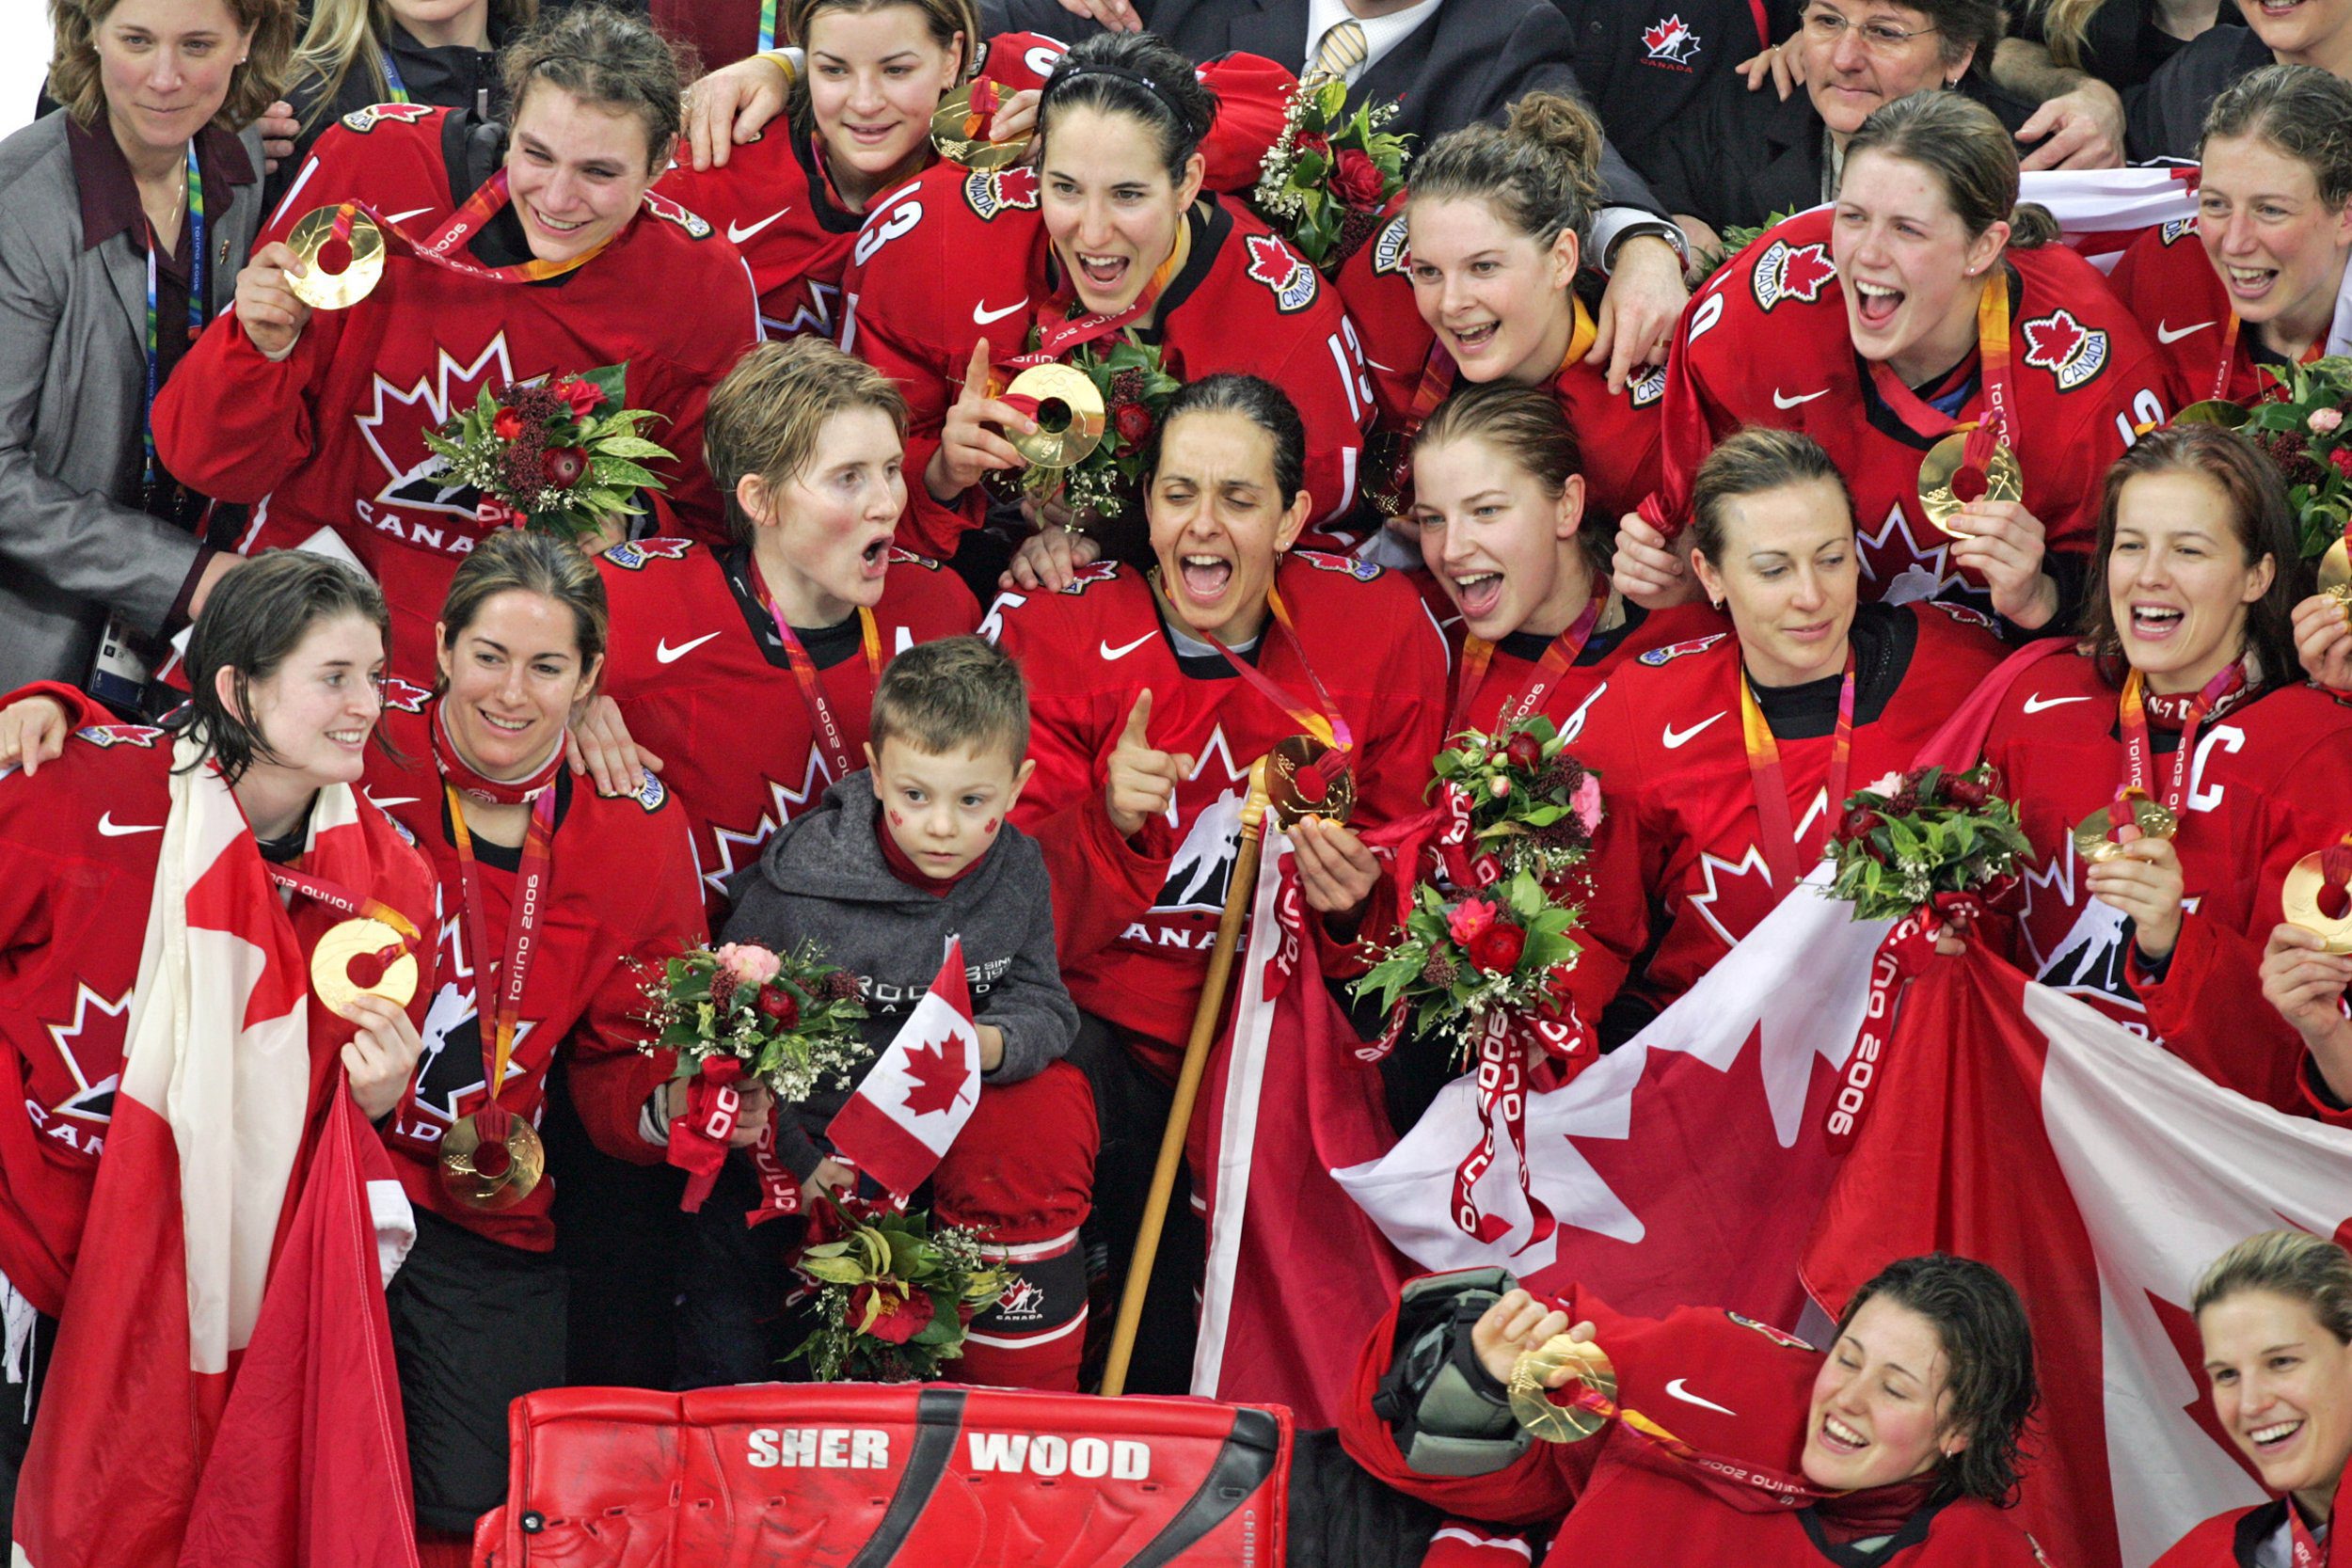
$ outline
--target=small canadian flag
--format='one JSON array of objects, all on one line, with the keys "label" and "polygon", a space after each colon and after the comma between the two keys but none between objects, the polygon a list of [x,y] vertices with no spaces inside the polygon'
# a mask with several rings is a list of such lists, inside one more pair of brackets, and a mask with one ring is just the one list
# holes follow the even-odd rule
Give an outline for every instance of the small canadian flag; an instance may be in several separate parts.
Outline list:
[{"label": "small canadian flag", "polygon": [[975,1110],[981,1088],[979,1042],[972,1013],[960,939],[951,939],[943,965],[929,990],[826,1131],[839,1159],[874,1178],[901,1201],[929,1177]]}]

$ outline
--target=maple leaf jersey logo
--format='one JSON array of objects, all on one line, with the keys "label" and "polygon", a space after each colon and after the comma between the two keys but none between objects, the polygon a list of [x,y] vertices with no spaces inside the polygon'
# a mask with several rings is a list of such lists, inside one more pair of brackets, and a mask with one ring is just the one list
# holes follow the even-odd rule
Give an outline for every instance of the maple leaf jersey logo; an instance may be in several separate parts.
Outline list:
[{"label": "maple leaf jersey logo", "polygon": [[1642,36],[1650,61],[1683,67],[1699,49],[1700,41],[1677,13],[1666,17],[1645,29]]},{"label": "maple leaf jersey logo", "polygon": [[1661,667],[1676,658],[1702,652],[1723,641],[1729,633],[1717,633],[1695,639],[1687,640],[1645,651],[1637,657],[1637,662],[1645,666],[1654,668]]},{"label": "maple leaf jersey logo", "polygon": [[2048,316],[2023,322],[2021,330],[2027,346],[2022,361],[2026,365],[2051,371],[2060,391],[2072,391],[2094,379],[2105,367],[2109,355],[2108,337],[2105,330],[2087,328],[2068,309],[2059,309]]},{"label": "maple leaf jersey logo", "polygon": [[1667,379],[1666,368],[1662,365],[1649,367],[1642,373],[1628,381],[1627,393],[1630,406],[1636,409],[1645,408],[1662,400]]},{"label": "maple leaf jersey logo", "polygon": [[641,198],[644,208],[649,213],[682,229],[689,236],[698,241],[708,238],[713,232],[712,225],[668,196],[648,189]]},{"label": "maple leaf jersey logo", "polygon": [[1375,276],[1398,276],[1406,273],[1410,261],[1407,244],[1407,223],[1401,212],[1380,229],[1372,243],[1371,264]]},{"label": "maple leaf jersey logo", "polygon": [[1302,562],[1313,568],[1348,577],[1359,581],[1370,582],[1384,575],[1384,568],[1369,561],[1320,550],[1299,549],[1292,551],[1292,559]]},{"label": "maple leaf jersey logo", "polygon": [[103,749],[128,745],[151,750],[166,732],[154,727],[126,724],[103,724],[87,726],[75,732],[76,738]]},{"label": "maple leaf jersey logo", "polygon": [[1247,237],[1246,245],[1249,257],[1246,276],[1266,286],[1275,295],[1279,311],[1293,314],[1305,309],[1315,301],[1317,277],[1311,266],[1277,236],[1254,232]]},{"label": "maple leaf jersey logo", "polygon": [[909,1086],[902,1104],[914,1117],[951,1112],[967,1095],[967,1078],[959,1051],[957,1058],[949,1057],[946,1047],[956,1042],[952,1034],[942,1039],[918,1046],[909,1052],[905,1060]]},{"label": "maple leaf jersey logo", "polygon": [[388,708],[412,714],[421,714],[433,694],[432,689],[394,676],[386,676],[382,681],[381,693],[384,705]]},{"label": "maple leaf jersey logo", "polygon": [[619,567],[633,571],[643,571],[651,561],[658,559],[679,560],[685,557],[694,542],[682,538],[656,537],[643,540],[622,543],[603,552],[603,559]]},{"label": "maple leaf jersey logo", "polygon": [[1020,165],[991,171],[975,171],[964,181],[963,191],[968,205],[982,221],[992,221],[1006,211],[1036,211],[1040,205],[1038,175],[1034,166]]},{"label": "maple leaf jersey logo", "polygon": [[1835,277],[1835,269],[1820,243],[1793,246],[1777,239],[1761,255],[1751,272],[1752,290],[1759,307],[1768,313],[1788,299],[1808,304],[1818,302],[1821,287]]},{"label": "maple leaf jersey logo", "polygon": [[380,103],[362,107],[342,117],[342,123],[356,134],[367,134],[382,123],[416,123],[433,112],[431,104],[413,103]]},{"label": "maple leaf jersey logo", "polygon": [[[98,1152],[101,1141],[89,1132],[109,1123],[119,1085],[119,1064],[126,1042],[130,991],[110,1001],[77,980],[73,1017],[71,1021],[44,1022],[43,1025],[73,1091],[47,1109],[52,1116],[74,1118],[83,1123],[89,1152]],[[116,1069],[100,1077],[91,1076],[96,1063],[117,1063]],[[53,1127],[51,1135],[78,1148],[72,1132]]]}]

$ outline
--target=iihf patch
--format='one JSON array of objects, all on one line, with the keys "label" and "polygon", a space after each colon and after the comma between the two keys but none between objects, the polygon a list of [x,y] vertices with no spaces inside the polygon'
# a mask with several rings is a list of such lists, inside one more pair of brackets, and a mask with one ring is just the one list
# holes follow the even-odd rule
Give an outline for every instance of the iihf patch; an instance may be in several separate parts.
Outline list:
[{"label": "iihf patch", "polygon": [[1407,245],[1407,226],[1405,214],[1401,212],[1379,230],[1372,244],[1372,270],[1375,276],[1406,274],[1409,265],[1409,251]]},{"label": "iihf patch", "polygon": [[1275,235],[1255,232],[1246,237],[1246,244],[1249,258],[1246,275],[1268,287],[1275,295],[1279,311],[1293,314],[1310,308],[1317,295],[1317,277],[1312,267]]},{"label": "iihf patch", "polygon": [[2020,329],[2028,346],[2022,359],[2026,365],[2051,371],[2060,391],[2072,391],[2094,379],[2104,369],[2109,356],[2108,335],[2103,330],[2084,327],[2069,310],[2061,309],[2048,316],[2024,322]]},{"label": "iihf patch", "polygon": [[1996,623],[1991,615],[1972,606],[1941,599],[1921,600],[1924,606],[1940,611],[1953,621],[1992,630],[1997,629]]},{"label": "iihf patch", "polygon": [[1371,582],[1384,575],[1384,568],[1371,562],[1321,550],[1301,549],[1293,551],[1293,558],[1317,569],[1351,577],[1360,581]]},{"label": "iihf patch", "polygon": [[1702,652],[1723,641],[1729,633],[1717,633],[1701,638],[1688,640],[1648,650],[1637,656],[1637,662],[1645,666],[1655,668],[1661,667],[1678,657]]},{"label": "iihf patch", "polygon": [[153,750],[156,740],[167,733],[160,728],[119,723],[87,726],[74,732],[77,738],[104,749],[125,745]]},{"label": "iihf patch", "polygon": [[1627,393],[1631,406],[1636,409],[1647,407],[1661,401],[1666,388],[1667,373],[1665,366],[1648,367],[1646,372],[1628,382]]},{"label": "iihf patch", "polygon": [[434,111],[432,105],[417,103],[379,103],[362,107],[342,117],[342,123],[355,133],[367,134],[380,123],[416,123]]},{"label": "iihf patch", "polygon": [[658,776],[648,772],[645,776],[644,786],[633,797],[647,813],[657,812],[663,805],[667,798],[666,791]]},{"label": "iihf patch", "polygon": [[1021,164],[992,171],[975,171],[966,178],[962,187],[967,203],[982,221],[992,221],[1004,211],[1035,211],[1040,205],[1038,176],[1034,166]]},{"label": "iihf patch", "polygon": [[388,676],[382,680],[381,694],[386,707],[411,714],[422,714],[425,705],[433,695],[432,689],[397,677]]},{"label": "iihf patch", "polygon": [[1810,304],[1818,301],[1822,285],[1835,278],[1835,267],[1819,243],[1791,247],[1785,241],[1775,240],[1760,256],[1751,271],[1752,291],[1760,308],[1768,313],[1786,299]]},{"label": "iihf patch", "polygon": [[1733,1323],[1760,1334],[1781,1346],[1814,1354],[1817,1348],[1799,1337],[1734,1311],[1725,1310],[1725,1316]]},{"label": "iihf patch", "polygon": [[654,559],[683,559],[694,542],[683,538],[655,537],[643,540],[624,542],[603,552],[603,559],[628,570],[642,570]]},{"label": "iihf patch", "polygon": [[2198,231],[2198,221],[2195,215],[2165,221],[2159,228],[2159,238],[2161,245],[2169,246],[2184,237],[2194,234]]},{"label": "iihf patch", "polygon": [[692,238],[697,240],[707,239],[714,230],[708,222],[671,198],[648,190],[640,198],[646,211],[683,229]]}]

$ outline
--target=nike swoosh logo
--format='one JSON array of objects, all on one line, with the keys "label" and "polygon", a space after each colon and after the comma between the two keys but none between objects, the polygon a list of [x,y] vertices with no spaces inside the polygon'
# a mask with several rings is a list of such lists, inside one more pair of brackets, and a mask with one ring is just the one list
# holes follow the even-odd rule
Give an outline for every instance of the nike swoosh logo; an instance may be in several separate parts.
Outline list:
[{"label": "nike swoosh logo", "polygon": [[674,648],[663,638],[657,646],[657,660],[665,665],[675,661],[720,634],[715,631],[693,639]]},{"label": "nike swoosh logo", "polygon": [[411,210],[387,215],[387,221],[396,224],[422,214],[432,210],[430,207]]},{"label": "nike swoosh logo", "polygon": [[2029,716],[2056,706],[2090,700],[2085,696],[2074,696],[2042,700],[2038,692],[2029,696],[2023,705],[2024,712]]},{"label": "nike swoosh logo", "polygon": [[730,242],[738,245],[756,234],[787,214],[791,210],[788,205],[760,221],[747,225],[739,225],[730,220],[726,231]]},{"label": "nike swoosh logo", "polygon": [[1687,730],[1677,732],[1670,725],[1665,727],[1662,737],[1663,744],[1668,750],[1678,749],[1725,716],[1724,712],[1719,712]]},{"label": "nike swoosh logo", "polygon": [[2155,334],[2160,344],[2168,345],[2214,325],[2211,321],[2203,322],[2177,330],[2169,329],[2168,325],[2161,321]]},{"label": "nike swoosh logo", "polygon": [[146,832],[162,831],[163,824],[146,825],[127,825],[113,823],[110,811],[103,815],[97,826],[102,836],[114,837],[134,835]]},{"label": "nike swoosh logo", "polygon": [[1666,1386],[1666,1392],[1675,1399],[1721,1413],[1728,1417],[1736,1417],[1737,1413],[1716,1402],[1688,1391],[1685,1378],[1676,1378]]},{"label": "nike swoosh logo", "polygon": [[1114,649],[1105,640],[1101,642],[1099,649],[1100,656],[1105,662],[1119,659],[1153,640],[1157,633],[1148,633],[1129,643]]},{"label": "nike swoosh logo", "polygon": [[993,310],[986,309],[984,302],[976,302],[972,316],[976,325],[986,325],[1010,315],[1025,308],[1030,300],[1025,296],[1013,306]]},{"label": "nike swoosh logo", "polygon": [[1785,411],[1826,395],[1827,388],[1792,397],[1785,396],[1776,388],[1772,394],[1772,401],[1777,408]]}]

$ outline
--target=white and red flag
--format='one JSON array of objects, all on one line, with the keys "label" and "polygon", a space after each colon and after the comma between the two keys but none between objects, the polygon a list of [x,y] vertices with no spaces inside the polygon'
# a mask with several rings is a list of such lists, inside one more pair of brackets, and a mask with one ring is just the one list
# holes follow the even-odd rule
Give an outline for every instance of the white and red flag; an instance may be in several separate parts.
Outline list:
[{"label": "white and red flag", "polygon": [[970,1003],[961,941],[950,941],[946,958],[931,986],[826,1130],[840,1160],[867,1174],[902,1199],[930,1176],[976,1109],[982,1085],[978,1038]]}]

